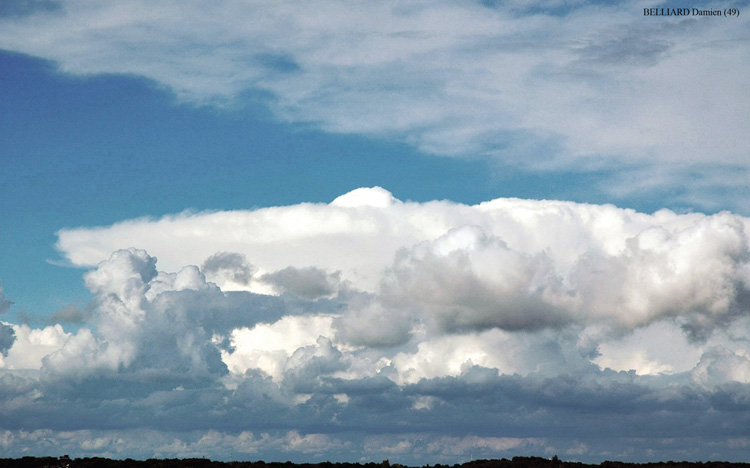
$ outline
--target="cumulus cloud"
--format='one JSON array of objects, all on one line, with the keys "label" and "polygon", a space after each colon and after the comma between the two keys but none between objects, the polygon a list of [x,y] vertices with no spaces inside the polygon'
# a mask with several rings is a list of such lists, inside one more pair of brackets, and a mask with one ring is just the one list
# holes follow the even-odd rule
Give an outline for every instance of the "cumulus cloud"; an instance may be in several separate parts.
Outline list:
[{"label": "cumulus cloud", "polygon": [[733,382],[750,383],[750,355],[746,350],[738,352],[734,352],[721,346],[716,346],[707,350],[701,357],[700,361],[691,374],[692,379],[703,385],[710,386],[715,386],[724,384],[728,382]]},{"label": "cumulus cloud", "polygon": [[[597,462],[614,454],[645,461],[651,457],[623,450],[625,446],[699,459],[718,447],[728,457],[744,454],[742,446],[725,443],[746,433],[749,316],[748,219],[726,212],[710,215],[664,211],[648,214],[620,208],[553,201],[498,199],[470,206],[444,201],[421,203],[400,201],[382,188],[361,188],[326,204],[307,204],[242,211],[187,214],[61,232],[58,247],[73,263],[96,266],[83,276],[93,295],[91,323],[71,334],[59,324],[36,330],[27,325],[5,325],[7,353],[0,356],[0,415],[13,426],[0,426],[0,446],[44,449],[50,439],[73,455],[190,456],[204,452],[224,459],[228,450],[263,458],[357,460],[363,456],[416,464],[460,461],[473,454],[489,457],[560,452]],[[237,287],[230,275],[252,269],[257,268],[244,290],[225,290],[212,279]],[[137,434],[144,425],[154,432],[147,439]],[[270,287],[265,294],[252,291],[261,283]],[[166,240],[179,234],[179,245]]]},{"label": "cumulus cloud", "polygon": [[[75,265],[96,265],[113,251],[135,242],[153,253],[173,269],[200,262],[211,245],[229,249],[253,262],[263,274],[258,278],[273,285],[277,292],[290,291],[307,300],[334,296],[337,284],[346,282],[349,296],[344,301],[348,312],[336,320],[335,328],[353,344],[392,345],[403,343],[418,323],[442,333],[460,333],[497,328],[512,331],[599,325],[616,332],[627,332],[663,320],[677,320],[693,341],[705,341],[715,328],[722,328],[747,312],[750,295],[748,219],[724,211],[715,215],[677,214],[666,209],[650,215],[608,205],[589,205],[568,202],[498,199],[471,206],[444,201],[421,203],[400,201],[381,188],[358,189],[327,204],[306,204],[254,210],[171,216],[156,220],[132,220],[101,228],[64,230],[59,233],[58,249]],[[139,301],[146,286],[141,271],[127,282],[137,293],[132,300]],[[113,274],[96,273],[102,280],[87,279],[94,291],[105,292]],[[370,320],[383,322],[384,334],[360,325]],[[178,248],[168,238],[179,233],[181,242]],[[156,275],[151,264],[143,264],[148,276]]]},{"label": "cumulus cloud", "polygon": [[232,372],[242,375],[250,369],[259,369],[276,380],[281,380],[284,376],[284,371],[290,363],[292,358],[296,355],[296,361],[301,357],[295,353],[304,350],[306,346],[314,345],[318,342],[320,337],[332,336],[331,329],[331,317],[321,316],[311,317],[285,317],[273,324],[259,324],[252,328],[238,328],[233,330],[230,337],[231,351],[222,351],[222,358]]},{"label": "cumulus cloud", "polygon": [[446,331],[463,331],[499,328],[511,330],[536,329],[561,326],[570,320],[565,311],[555,303],[555,297],[545,301],[545,297],[560,295],[556,290],[562,289],[561,282],[556,276],[552,262],[542,253],[531,257],[512,250],[500,239],[488,237],[481,229],[473,226],[465,226],[450,231],[432,243],[426,242],[419,244],[409,254],[401,252],[383,284],[383,294],[387,299],[414,310],[422,309],[425,317],[436,321],[439,328]]},{"label": "cumulus cloud", "polygon": [[[204,316],[203,335],[217,344],[222,363],[234,377],[257,371],[279,383],[285,379],[298,349],[320,346],[319,337],[330,340],[331,353],[346,352],[349,368],[332,370],[330,375],[371,376],[381,372],[400,383],[457,375],[475,364],[504,373],[554,372],[555,367],[577,372],[594,365],[645,374],[685,372],[697,364],[703,342],[747,313],[749,281],[747,219],[729,213],[681,215],[665,210],[650,215],[611,207],[551,201],[499,199],[471,206],[445,202],[401,202],[382,188],[358,189],[327,204],[304,204],[285,207],[128,221],[104,228],[61,231],[58,247],[73,263],[95,263],[97,251],[117,250],[121,239],[140,244],[180,269],[179,273],[155,272],[155,258],[142,251],[121,251],[86,276],[100,302],[99,327],[104,336],[111,327],[121,337],[130,325],[188,309],[181,298],[217,295],[215,308],[227,307],[227,300],[193,267],[180,267],[202,260],[202,245],[236,253],[209,256],[202,269],[214,275],[223,265],[247,271],[250,259],[262,274],[252,281],[270,284],[274,293],[292,292],[298,299],[244,293],[249,304],[270,300],[280,312],[268,315],[269,304],[260,306],[257,319],[243,323],[239,316],[212,328]],[[670,351],[651,346],[664,323],[693,359],[684,362],[685,351]],[[183,233],[179,250],[154,235],[157,229],[165,240],[171,231]],[[122,350],[142,347],[143,331]],[[112,277],[129,286],[123,290],[106,285]],[[245,233],[242,244],[236,240],[239,231]],[[166,332],[160,327],[148,336]],[[555,330],[556,338],[544,335]]]},{"label": "cumulus cloud", "polygon": [[306,299],[315,299],[332,295],[336,292],[339,281],[339,276],[338,272],[334,274],[328,274],[323,270],[313,267],[308,267],[300,269],[292,267],[288,267],[273,273],[269,273],[262,276],[261,280],[273,285],[282,291],[292,293]]},{"label": "cumulus cloud", "polygon": [[[655,374],[664,373],[671,374],[691,371],[699,361],[705,346],[711,347],[711,342],[701,346],[693,346],[683,329],[676,322],[667,320],[654,323],[650,325],[636,330],[632,333],[604,339],[600,336],[596,336],[601,330],[589,329],[582,341],[592,340],[598,344],[597,353],[591,360],[602,368],[608,368],[618,371],[627,371],[634,370],[639,374]],[[721,338],[713,337],[720,342]]]},{"label": "cumulus cloud", "polygon": [[129,311],[136,311],[141,308],[145,292],[148,288],[148,283],[157,276],[156,263],[156,258],[149,256],[144,250],[131,249],[125,250],[116,250],[107,261],[101,262],[97,269],[86,274],[84,278],[86,286],[91,292],[107,299],[111,299],[122,305]]},{"label": "cumulus cloud", "polygon": [[[15,341],[15,334],[14,330],[10,324],[0,323],[0,360],[5,356]],[[0,315],[6,314],[14,303],[6,298],[3,293],[2,285],[0,283]]]},{"label": "cumulus cloud", "polygon": [[10,327],[15,340],[11,341],[12,345],[6,352],[5,356],[0,358],[0,364],[3,369],[24,370],[39,370],[45,357],[59,350],[66,342],[71,334],[65,332],[61,325],[49,326],[42,329],[33,329],[28,325],[23,324],[19,325],[5,325],[4,328]]},{"label": "cumulus cloud", "polygon": [[[231,323],[239,321],[239,307],[245,314],[256,296],[246,293],[239,300],[234,296],[227,296],[206,280],[196,266],[186,266],[175,274],[156,271],[156,259],[144,251],[131,248],[114,252],[110,258],[85,275],[87,287],[94,293],[96,313],[93,319],[97,332],[84,328],[68,338],[61,348],[44,359],[42,369],[48,378],[68,378],[72,376],[83,379],[99,375],[110,376],[125,370],[148,380],[157,377],[167,382],[170,378],[199,379],[227,373],[218,349],[211,341],[214,334],[227,333]],[[244,317],[243,324],[268,317],[268,304],[261,306],[265,310],[256,317]],[[195,292],[202,292],[197,298]]]},{"label": "cumulus cloud", "polygon": [[[270,96],[266,103],[281,121],[309,122],[326,131],[370,135],[406,142],[425,152],[474,157],[478,154],[527,169],[624,170],[635,168],[681,176],[670,185],[676,191],[686,186],[684,168],[747,172],[748,125],[746,17],[719,22],[712,18],[666,18],[645,22],[637,2],[607,4],[535,2],[531,8],[508,2],[416,2],[407,7],[386,3],[350,5],[336,0],[302,6],[285,2],[227,2],[207,10],[203,2],[163,2],[157,9],[139,0],[126,9],[114,4],[94,5],[78,0],[0,18],[0,48],[52,60],[64,72],[80,75],[115,73],[143,76],[172,90],[179,99],[197,104],[236,105],[247,91]],[[627,189],[623,183],[612,191]]]},{"label": "cumulus cloud", "polygon": [[218,252],[205,260],[201,267],[201,271],[206,275],[210,277],[215,275],[223,278],[221,279],[232,281],[241,285],[248,285],[253,274],[254,269],[247,261],[244,255],[236,253],[226,252]]},{"label": "cumulus cloud", "polygon": [[339,338],[355,346],[364,346],[378,348],[390,347],[403,344],[410,340],[412,329],[416,324],[417,317],[408,310],[393,304],[385,305],[375,297],[371,295],[365,295],[348,300],[348,308],[342,316],[336,318],[334,325]]}]

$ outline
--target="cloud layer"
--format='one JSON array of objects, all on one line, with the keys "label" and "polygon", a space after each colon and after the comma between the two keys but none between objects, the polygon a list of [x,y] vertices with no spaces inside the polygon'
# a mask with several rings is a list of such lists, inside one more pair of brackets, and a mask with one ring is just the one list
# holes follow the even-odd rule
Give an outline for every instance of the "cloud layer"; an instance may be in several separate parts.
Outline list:
[{"label": "cloud layer", "polygon": [[246,211],[200,213],[128,221],[105,227],[60,231],[58,247],[72,264],[95,267],[83,276],[93,296],[91,322],[71,333],[58,324],[39,329],[5,322],[0,363],[0,444],[9,456],[64,452],[73,455],[137,456],[196,456],[306,460],[390,460],[418,464],[526,454],[559,454],[578,460],[741,459],[747,455],[747,386],[750,382],[748,219],[728,213],[679,215],[666,210],[649,215],[619,208],[554,201],[499,199],[471,206],[442,201],[419,203],[399,201],[382,188],[362,188],[324,204],[303,204]]},{"label": "cloud layer", "polygon": [[[73,0],[34,10],[28,7],[0,18],[0,48],[52,60],[64,72],[79,75],[114,73],[142,76],[173,91],[180,100],[201,105],[233,106],[253,95],[263,100],[281,121],[308,123],[326,131],[361,134],[407,142],[428,153],[467,157],[483,156],[526,169],[607,170],[616,173],[603,188],[615,196],[666,190],[680,202],[716,209],[717,198],[747,210],[726,194],[716,194],[721,187],[747,188],[748,170],[748,76],[747,18],[688,17],[672,18],[643,17],[643,8],[655,5],[641,2],[415,2],[405,6],[397,2],[357,3],[330,1],[301,5],[296,2],[245,2],[230,0],[209,7],[204,1],[160,2],[158,8],[145,1],[100,4]],[[711,8],[735,6],[720,1]]]},{"label": "cloud layer", "polygon": [[[380,187],[357,189],[327,204],[305,204],[245,211],[186,214],[158,219],[125,221],[106,228],[62,230],[57,247],[76,266],[93,266],[106,259],[112,251],[133,246],[144,248],[170,270],[189,264],[203,264],[205,273],[220,286],[259,292],[287,292],[309,300],[352,290],[370,294],[350,302],[374,317],[386,311],[405,311],[403,321],[419,315],[424,325],[443,332],[464,332],[498,328],[509,331],[596,325],[628,331],[665,319],[677,319],[694,340],[704,339],[716,326],[724,326],[747,310],[749,287],[747,219],[725,212],[710,216],[699,214],[681,215],[665,210],[650,215],[612,207],[564,202],[498,199],[472,206],[446,202],[402,202]],[[215,266],[220,261],[242,271],[242,282]],[[260,274],[250,277],[248,258]]]}]

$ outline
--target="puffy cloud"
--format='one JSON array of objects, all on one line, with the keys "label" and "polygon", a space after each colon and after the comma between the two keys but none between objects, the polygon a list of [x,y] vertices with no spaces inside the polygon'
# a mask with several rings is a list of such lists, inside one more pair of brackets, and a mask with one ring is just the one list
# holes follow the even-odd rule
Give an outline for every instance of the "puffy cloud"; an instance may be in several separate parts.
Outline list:
[{"label": "puffy cloud", "polygon": [[[654,224],[636,227],[623,211],[612,220],[609,213],[601,213],[598,222],[614,221],[609,228],[620,227],[605,244],[599,244],[594,236],[602,234],[586,225],[568,243],[585,239],[589,247],[579,250],[577,258],[570,259],[571,249],[562,250],[559,241],[534,231],[535,223],[522,223],[513,237],[524,235],[544,238],[547,248],[534,252],[533,242],[518,242],[513,249],[506,242],[475,227],[461,227],[432,242],[419,244],[409,254],[398,256],[384,283],[382,295],[397,302],[404,301],[414,309],[427,308],[427,317],[437,319],[441,328],[449,330],[478,329],[497,327],[510,330],[560,327],[568,323],[600,324],[617,329],[632,330],[667,318],[678,318],[692,339],[703,340],[717,327],[724,326],[747,311],[750,295],[748,238],[745,232],[746,220],[726,213],[696,217],[657,213],[649,221]],[[551,216],[549,228],[558,234],[554,227],[562,221]],[[544,210],[546,203],[538,202],[537,210]],[[619,246],[608,243],[619,237]]]},{"label": "puffy cloud", "polygon": [[11,341],[12,345],[6,352],[4,357],[0,356],[0,364],[3,369],[22,370],[39,370],[42,366],[42,362],[45,357],[57,351],[63,347],[71,335],[65,332],[61,325],[48,326],[42,329],[32,329],[27,324],[15,325],[3,325],[4,329],[11,328],[15,340]]},{"label": "puffy cloud", "polygon": [[367,295],[351,298],[348,302],[348,307],[342,316],[336,318],[334,325],[338,338],[355,346],[362,346],[378,348],[384,348],[404,344],[410,339],[412,330],[416,324],[416,314],[410,314],[408,310],[393,304],[385,305],[375,297]]},{"label": "puffy cloud", "polygon": [[46,354],[41,360],[42,375],[51,380],[68,380],[81,381],[88,377],[96,377],[100,375],[110,375],[116,372],[119,367],[130,365],[136,353],[133,344],[121,339],[110,342],[96,336],[87,328],[83,328],[75,335],[69,337],[60,348],[53,351],[45,350]]},{"label": "puffy cloud", "polygon": [[[744,437],[747,427],[748,345],[748,219],[731,214],[677,214],[667,210],[646,214],[620,208],[551,201],[499,199],[471,206],[447,202],[401,202],[384,190],[362,188],[332,202],[129,221],[108,227],[60,232],[59,248],[72,260],[97,266],[83,276],[93,295],[91,324],[71,334],[58,325],[40,329],[10,324],[15,340],[0,361],[0,445],[43,450],[50,439],[73,454],[127,456],[190,456],[208,453],[224,459],[229,451],[265,458],[358,460],[364,456],[417,464],[460,461],[473,454],[489,457],[524,454],[568,453],[583,460],[600,461],[614,454],[645,461],[655,454],[679,453],[699,460],[716,447],[729,458],[747,450],[725,441]],[[231,275],[251,269],[257,268],[246,289],[265,283],[274,294],[225,290],[210,279],[237,286]],[[135,434],[145,425],[153,433],[145,438]],[[623,446],[638,447],[642,452],[627,452]],[[181,235],[180,245],[165,240]]]},{"label": "puffy cloud", "polygon": [[624,326],[643,325],[664,317],[680,317],[693,338],[702,338],[714,326],[724,324],[747,310],[750,287],[748,272],[748,239],[745,231],[747,222],[724,212],[714,216],[699,218],[689,225],[671,231],[661,226],[650,226],[626,241],[626,247],[620,255],[607,257],[583,256],[571,277],[582,298],[590,303],[593,314],[615,317]]},{"label": "puffy cloud", "polygon": [[[498,327],[507,330],[534,330],[563,327],[573,324],[602,326],[625,332],[666,319],[677,320],[695,341],[705,340],[715,327],[724,327],[746,312],[750,298],[750,273],[746,219],[726,212],[714,215],[678,214],[664,210],[649,215],[607,205],[598,206],[566,202],[498,199],[471,206],[445,202],[400,202],[380,188],[354,190],[329,204],[305,204],[256,210],[172,216],[156,220],[131,220],[105,228],[65,230],[59,233],[58,249],[74,264],[93,265],[127,243],[143,246],[173,268],[200,262],[214,246],[246,256],[262,273],[260,281],[310,300],[335,294],[339,283],[347,285],[347,312],[336,323],[336,328],[354,344],[390,346],[404,342],[418,322],[443,332],[457,333]],[[116,277],[105,268],[86,277],[92,290],[110,300],[115,297],[137,315],[147,282],[156,274],[151,263],[142,263],[128,279]],[[204,283],[197,270],[186,269],[180,275],[193,290]],[[357,325],[367,319],[385,322],[386,334]],[[163,274],[156,279],[172,288],[183,288]],[[181,236],[179,247],[168,240],[170,235]],[[357,290],[370,292],[370,296],[357,296]],[[153,281],[151,292],[160,291]]]},{"label": "puffy cloud", "polygon": [[579,346],[577,330],[530,332],[511,332],[498,329],[492,329],[477,333],[457,334],[423,339],[413,348],[399,349],[387,363],[395,372],[391,378],[400,384],[414,384],[423,379],[430,379],[444,377],[457,377],[471,375],[472,369],[479,368],[491,370],[488,375],[534,375],[555,376],[561,374],[586,374],[597,369],[586,349]]},{"label": "puffy cloud", "polygon": [[473,226],[465,226],[450,231],[432,243],[426,242],[418,244],[409,254],[401,252],[383,283],[384,300],[415,310],[423,309],[425,316],[436,321],[439,328],[448,331],[482,330],[495,327],[509,330],[536,329],[561,326],[570,321],[567,313],[560,306],[564,305],[564,298],[556,299],[563,294],[561,281],[556,277],[553,263],[542,253],[532,256],[511,250],[501,239],[488,237],[481,229]]},{"label": "puffy cloud", "polygon": [[[68,258],[92,263],[96,249],[118,249],[121,240],[144,246],[176,266],[177,274],[156,270],[155,256],[133,249],[117,251],[85,277],[95,295],[97,334],[82,330],[44,362],[47,378],[78,375],[82,378],[125,372],[149,381],[157,373],[170,385],[222,378],[222,385],[257,399],[262,394],[281,405],[301,405],[324,389],[330,404],[358,407],[358,398],[341,382],[381,377],[403,386],[429,380],[467,375],[477,366],[502,375],[586,375],[601,367],[643,375],[680,375],[696,367],[707,347],[739,342],[730,349],[742,351],[741,337],[731,337],[728,326],[748,315],[748,220],[730,213],[681,215],[665,210],[650,215],[613,207],[550,201],[499,199],[471,206],[446,202],[404,203],[376,187],[346,194],[327,205],[306,204],[241,212],[200,214],[123,222],[107,228],[61,231],[59,246]],[[261,274],[252,277],[247,290],[263,283],[282,296],[223,291],[190,264],[206,259],[205,251],[236,252],[204,263],[204,270],[217,279],[222,266],[256,265]],[[437,401],[430,395],[410,401],[409,408],[433,408]],[[179,250],[154,234],[180,233],[182,240]],[[720,364],[704,364],[706,374]],[[75,368],[84,361],[86,372]]]},{"label": "puffy cloud", "polygon": [[313,267],[308,267],[300,269],[292,267],[288,267],[273,273],[269,273],[262,276],[261,280],[273,285],[279,290],[295,294],[303,298],[313,300],[319,298],[333,295],[337,290],[339,279],[339,273],[329,275],[323,270]]},{"label": "puffy cloud", "polygon": [[512,374],[520,370],[515,361],[519,357],[514,349],[513,343],[501,333],[496,332],[490,337],[486,336],[482,337],[473,336],[445,337],[420,343],[415,353],[401,352],[393,358],[392,365],[398,371],[399,383],[416,383],[423,379],[431,379],[436,377],[459,376],[475,365],[499,370],[497,372]]},{"label": "puffy cloud", "polygon": [[150,256],[144,251],[131,248],[126,250],[116,250],[107,261],[100,264],[97,269],[88,273],[84,277],[86,287],[93,293],[101,297],[115,301],[123,306],[121,310],[126,310],[130,313],[140,310],[149,281],[157,276],[156,263],[156,258]]},{"label": "puffy cloud", "polygon": [[254,269],[247,261],[244,255],[236,253],[226,252],[218,252],[205,260],[201,267],[201,271],[209,277],[216,276],[224,280],[221,284],[227,281],[231,281],[240,285],[249,285]]},{"label": "puffy cloud", "polygon": [[85,275],[87,285],[95,295],[94,301],[96,313],[93,320],[97,333],[85,327],[67,340],[62,348],[46,356],[43,369],[47,378],[91,378],[125,372],[146,380],[160,379],[166,383],[173,378],[181,381],[224,375],[227,371],[218,346],[235,327],[283,316],[284,305],[278,300],[270,304],[264,297],[248,293],[224,293],[206,279],[196,266],[186,266],[176,273],[156,271],[156,259],[144,251],[131,248],[116,251],[96,268]]},{"label": "puffy cloud", "polygon": [[734,352],[721,346],[716,346],[707,350],[701,357],[700,361],[691,374],[693,380],[703,385],[711,387],[721,385],[727,382],[733,382],[750,383],[750,354],[747,350],[738,352]]},{"label": "puffy cloud", "polygon": [[222,358],[232,373],[243,374],[249,369],[259,369],[276,380],[281,380],[288,365],[294,366],[293,362],[300,359],[297,351],[303,352],[309,346],[319,343],[319,337],[332,336],[331,329],[332,318],[324,316],[315,316],[311,317],[285,317],[273,324],[259,324],[252,328],[237,328],[232,331],[230,337],[231,351],[222,351]]},{"label": "puffy cloud", "polygon": [[682,328],[677,324],[671,321],[661,321],[636,330],[632,333],[606,339],[600,336],[594,336],[601,330],[589,329],[587,332],[594,341],[599,343],[597,350],[599,354],[592,360],[602,368],[608,368],[618,371],[626,371],[633,370],[640,375],[663,373],[671,374],[691,371],[699,361],[703,351],[702,346],[692,346]]}]

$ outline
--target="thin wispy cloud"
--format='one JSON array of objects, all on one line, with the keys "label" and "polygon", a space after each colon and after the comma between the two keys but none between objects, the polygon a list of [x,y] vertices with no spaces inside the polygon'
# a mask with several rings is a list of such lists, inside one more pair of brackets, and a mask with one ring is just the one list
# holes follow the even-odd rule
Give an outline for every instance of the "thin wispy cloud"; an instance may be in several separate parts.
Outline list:
[{"label": "thin wispy cloud", "polygon": [[[201,2],[135,2],[94,5],[87,2],[70,1],[1,19],[0,47],[51,60],[64,72],[77,75],[115,73],[142,76],[172,91],[180,100],[199,105],[242,106],[249,96],[257,96],[283,121],[304,123],[331,132],[361,134],[407,142],[428,153],[466,157],[488,157],[509,165],[537,170],[639,167],[657,171],[695,167],[700,171],[733,168],[747,176],[748,74],[747,19],[692,18],[643,18],[643,2],[557,5],[542,3],[530,5],[437,2],[401,4],[389,2],[357,3],[329,1],[306,4],[282,2],[225,2],[219,7]],[[687,173],[668,185],[676,189],[692,180]],[[711,180],[712,186],[721,186],[723,178]]]}]

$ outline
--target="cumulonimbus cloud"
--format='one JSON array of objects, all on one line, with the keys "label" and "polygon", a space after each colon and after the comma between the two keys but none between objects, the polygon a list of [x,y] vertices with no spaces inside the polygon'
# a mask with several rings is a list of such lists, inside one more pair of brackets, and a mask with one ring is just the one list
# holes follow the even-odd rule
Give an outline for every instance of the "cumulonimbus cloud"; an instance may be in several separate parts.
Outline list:
[{"label": "cumulonimbus cloud", "polygon": [[[665,210],[650,215],[608,205],[599,206],[567,202],[499,199],[470,206],[445,201],[421,203],[399,201],[382,188],[353,190],[328,204],[304,204],[244,211],[186,214],[151,220],[130,220],[107,227],[70,229],[59,232],[58,250],[72,263],[84,266],[97,264],[116,250],[133,246],[145,249],[171,270],[217,258],[216,252],[236,252],[236,258],[245,257],[263,273],[246,286],[246,290],[274,287],[292,291],[310,299],[333,295],[336,289],[327,274],[336,274],[348,289],[373,294],[372,299],[353,301],[366,317],[378,310],[387,310],[390,318],[414,322],[416,315],[433,328],[452,332],[498,328],[506,330],[528,330],[597,324],[627,331],[666,319],[678,320],[693,339],[704,339],[714,327],[726,325],[747,311],[749,283],[747,219],[727,212],[709,216],[695,213],[681,215]],[[369,329],[370,342],[378,341]]]},{"label": "cumulonimbus cloud", "polygon": [[[26,325],[2,324],[14,336],[0,360],[0,414],[19,427],[41,431],[60,440],[71,436],[81,453],[190,455],[212,440],[239,451],[306,455],[318,449],[331,455],[367,451],[380,442],[381,452],[402,457],[411,446],[438,457],[456,457],[472,450],[490,454],[561,444],[589,454],[606,452],[609,448],[581,433],[567,434],[571,421],[582,424],[579,407],[586,407],[587,421],[606,433],[611,416],[627,414],[616,437],[643,437],[643,414],[661,414],[646,432],[657,437],[667,421],[692,421],[699,406],[702,427],[742,432],[744,422],[720,402],[745,393],[748,380],[748,219],[727,212],[711,215],[665,211],[647,214],[615,207],[540,200],[498,199],[471,206],[444,201],[420,203],[399,201],[383,188],[361,188],[325,204],[307,204],[242,211],[199,213],[127,221],[106,227],[61,230],[58,248],[74,265],[97,265],[83,276],[93,296],[91,323],[71,334],[58,325],[35,330]],[[444,427],[448,413],[452,424],[468,434],[450,454],[434,448],[450,434],[428,428]],[[523,429],[529,438],[489,437],[499,418]],[[160,428],[159,435],[136,451],[132,431],[144,424]],[[1,436],[29,447],[43,447],[22,432],[8,430]],[[399,420],[399,434],[414,433],[397,441],[389,430]],[[88,433],[68,423],[83,416]],[[674,433],[674,439],[690,447],[690,435]],[[540,411],[547,415],[542,431],[535,420]],[[253,270],[246,284],[233,275]],[[35,415],[43,410],[49,425]]]},{"label": "cumulonimbus cloud", "polygon": [[[140,323],[161,324],[148,334],[155,343],[178,323],[201,323],[200,333],[180,332],[194,340],[213,340],[192,362],[204,377],[224,366],[231,376],[258,371],[281,383],[303,355],[335,370],[334,375],[363,378],[382,374],[401,384],[463,372],[467,365],[479,365],[513,373],[558,369],[584,369],[599,364],[646,373],[691,369],[707,346],[721,345],[727,326],[747,319],[750,275],[746,218],[726,212],[714,215],[680,214],[665,210],[650,215],[616,207],[541,200],[497,199],[471,206],[444,201],[420,203],[399,201],[383,188],[359,188],[326,204],[307,204],[242,211],[201,213],[127,221],[107,227],[61,230],[57,247],[74,265],[100,265],[86,276],[88,287],[99,296],[98,330],[109,346],[97,354],[90,367],[137,363],[139,349],[146,349]],[[224,257],[259,270],[245,286],[227,276],[215,275],[214,260]],[[652,346],[654,331],[684,335],[680,344],[695,363],[678,363],[674,354]],[[190,264],[208,265],[216,285]],[[169,268],[179,273],[156,272],[156,257]],[[184,300],[221,313],[201,314]],[[357,352],[332,355],[325,346]],[[218,288],[245,288],[228,296]],[[93,335],[79,338],[94,347]],[[636,346],[629,336],[640,336]],[[132,244],[149,250],[132,250]]]}]

